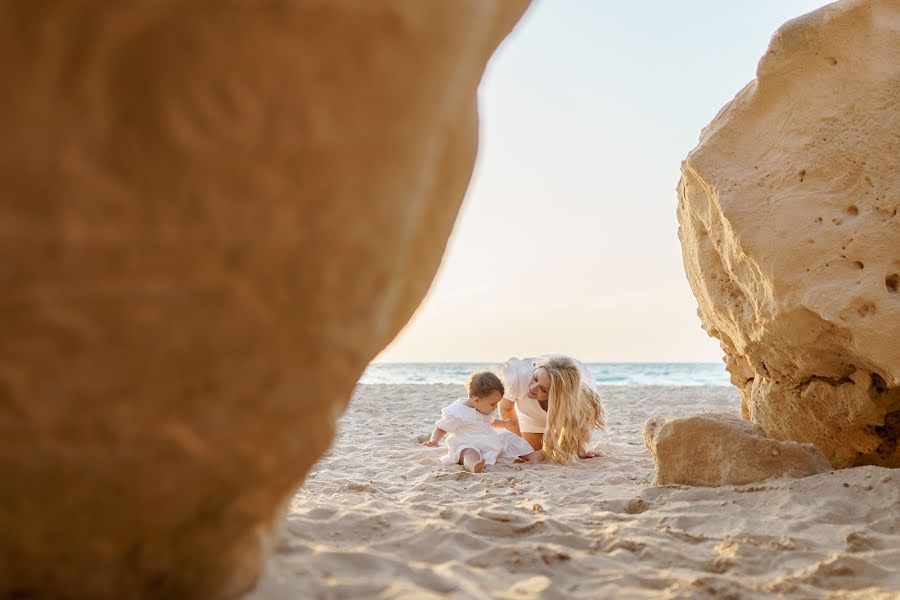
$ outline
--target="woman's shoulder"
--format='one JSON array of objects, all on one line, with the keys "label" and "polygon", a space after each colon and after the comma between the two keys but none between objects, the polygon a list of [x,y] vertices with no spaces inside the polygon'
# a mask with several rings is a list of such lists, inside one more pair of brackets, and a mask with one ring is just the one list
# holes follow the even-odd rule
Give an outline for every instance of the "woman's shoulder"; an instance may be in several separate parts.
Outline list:
[{"label": "woman's shoulder", "polygon": [[511,357],[501,365],[501,369],[513,369],[517,370],[528,369],[533,369],[536,359],[532,357],[521,358]]},{"label": "woman's shoulder", "polygon": [[500,368],[501,374],[510,378],[524,374],[530,375],[534,368],[536,361],[534,358],[521,358],[512,357],[502,364]]},{"label": "woman's shoulder", "polygon": [[515,400],[520,396],[522,391],[527,387],[527,383],[533,371],[535,362],[535,358],[520,358],[512,357],[502,364],[499,370],[499,374],[503,382],[506,389],[504,397]]},{"label": "woman's shoulder", "polygon": [[582,379],[583,384],[595,391],[597,391],[596,381],[595,380],[593,374],[585,363],[577,359],[574,359],[579,369]]}]

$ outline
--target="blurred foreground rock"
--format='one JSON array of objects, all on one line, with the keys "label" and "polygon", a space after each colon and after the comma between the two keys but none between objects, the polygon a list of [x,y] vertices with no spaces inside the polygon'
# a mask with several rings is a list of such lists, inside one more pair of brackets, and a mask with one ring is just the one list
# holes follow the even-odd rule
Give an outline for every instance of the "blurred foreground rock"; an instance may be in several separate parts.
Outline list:
[{"label": "blurred foreground rock", "polygon": [[742,415],[761,425],[769,437],[815,443],[836,467],[870,464],[900,467],[900,208],[897,142],[900,120],[896,99],[900,96],[900,4],[894,0],[855,0],[833,3],[780,27],[758,66],[757,75],[702,132],[700,142],[683,163],[678,214],[685,267],[705,330],[721,342],[733,383],[742,390]]},{"label": "blurred foreground rock", "polygon": [[645,423],[643,431],[645,443],[654,458],[656,469],[656,485],[678,484],[700,486],[736,485],[760,481],[775,477],[803,477],[831,470],[831,466],[823,454],[814,445],[787,441],[783,442],[766,438],[761,427],[743,420],[739,416],[723,413],[709,413],[671,419],[653,417]]},{"label": "blurred foreground rock", "polygon": [[82,0],[2,3],[0,14],[0,354],[0,597],[205,598],[237,594],[254,584],[281,508],[333,437],[333,426],[364,367],[405,324],[432,281],[471,174],[477,143],[476,90],[486,62],[527,6],[521,1],[411,2],[407,1],[187,2]]}]

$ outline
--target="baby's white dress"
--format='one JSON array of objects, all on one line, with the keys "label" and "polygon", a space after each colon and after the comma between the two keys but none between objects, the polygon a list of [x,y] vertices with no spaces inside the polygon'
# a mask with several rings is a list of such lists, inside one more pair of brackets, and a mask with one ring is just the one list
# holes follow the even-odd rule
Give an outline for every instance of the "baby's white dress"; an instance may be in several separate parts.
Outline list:
[{"label": "baby's white dress", "polygon": [[479,452],[486,465],[498,463],[512,463],[519,457],[535,452],[530,444],[520,437],[508,431],[497,432],[491,425],[494,416],[482,414],[474,408],[465,405],[466,398],[462,398],[441,410],[441,417],[434,425],[450,434],[446,437],[448,452],[441,460],[444,465],[457,464],[464,449],[473,448]]}]

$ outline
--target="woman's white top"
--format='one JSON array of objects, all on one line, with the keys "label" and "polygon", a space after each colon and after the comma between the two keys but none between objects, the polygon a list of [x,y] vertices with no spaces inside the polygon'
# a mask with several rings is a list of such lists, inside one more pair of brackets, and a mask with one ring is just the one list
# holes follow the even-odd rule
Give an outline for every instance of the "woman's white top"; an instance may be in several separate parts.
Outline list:
[{"label": "woman's white top", "polygon": [[[505,389],[504,398],[514,402],[520,429],[524,433],[544,433],[547,426],[547,413],[536,399],[528,397],[527,393],[531,377],[538,363],[548,357],[523,358],[510,358],[501,366],[499,375],[503,381]],[[592,375],[585,365],[579,361],[574,360],[581,374],[582,384],[596,391],[596,386]]]},{"label": "woman's white top", "polygon": [[508,431],[497,431],[491,425],[494,415],[486,415],[465,404],[467,398],[462,398],[441,410],[441,417],[434,425],[450,434],[446,438],[449,453],[441,459],[443,464],[458,464],[463,449],[472,448],[478,451],[487,465],[498,463],[513,463],[518,457],[530,454],[534,451],[530,444],[520,437]]}]

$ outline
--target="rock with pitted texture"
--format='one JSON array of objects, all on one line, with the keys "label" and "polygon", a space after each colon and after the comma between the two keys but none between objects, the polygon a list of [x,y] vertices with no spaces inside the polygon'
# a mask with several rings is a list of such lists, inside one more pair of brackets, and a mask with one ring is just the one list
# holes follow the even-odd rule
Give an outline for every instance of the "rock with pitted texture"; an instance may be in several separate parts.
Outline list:
[{"label": "rock with pitted texture", "polygon": [[900,467],[900,214],[900,176],[897,167],[900,83],[900,4],[893,0],[853,0],[833,3],[781,26],[759,64],[756,76],[701,134],[700,143],[682,164],[678,213],[685,268],[707,333],[721,340],[732,382],[742,390],[742,415],[760,424],[769,437],[814,443],[836,467],[870,464]]},{"label": "rock with pitted texture", "polygon": [[280,509],[333,438],[333,426],[363,368],[405,324],[432,281],[471,174],[477,143],[476,90],[487,60],[527,7],[524,1],[409,2],[344,0],[187,2],[144,0],[125,2],[3,2],[0,14],[0,416],[0,597],[181,598],[232,596],[251,586],[258,575]]},{"label": "rock with pitted texture", "polygon": [[831,470],[831,466],[825,457],[814,445],[766,438],[762,428],[735,415],[723,413],[708,413],[670,419],[654,417],[645,423],[643,431],[645,443],[655,460],[657,486],[675,484],[701,486],[737,485],[766,480],[775,477],[803,477]]}]

